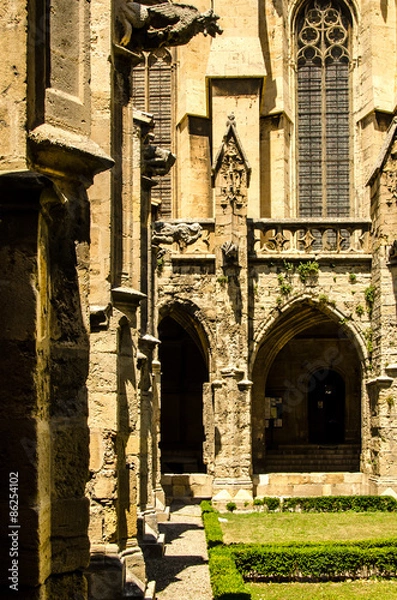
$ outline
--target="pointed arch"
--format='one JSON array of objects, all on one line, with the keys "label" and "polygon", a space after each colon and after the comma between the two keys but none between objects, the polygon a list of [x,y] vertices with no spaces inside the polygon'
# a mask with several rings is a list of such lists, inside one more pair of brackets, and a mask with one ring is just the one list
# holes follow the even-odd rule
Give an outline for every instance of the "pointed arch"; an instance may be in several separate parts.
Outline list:
[{"label": "pointed arch", "polygon": [[269,347],[269,364],[273,361],[280,349],[292,338],[303,331],[311,323],[320,327],[324,323],[331,321],[337,325],[340,336],[346,336],[355,347],[364,373],[366,373],[368,357],[367,345],[363,336],[352,321],[346,319],[346,315],[332,305],[324,303],[308,295],[300,295],[295,297],[274,312],[270,319],[263,322],[256,331],[250,363],[250,372],[251,372],[258,353],[266,340]]},{"label": "pointed arch", "polygon": [[171,317],[185,329],[196,343],[206,363],[209,372],[213,373],[215,368],[212,351],[213,345],[213,335],[206,318],[202,311],[196,304],[189,300],[184,299],[183,301],[171,300],[159,307],[159,325],[166,316]]},{"label": "pointed arch", "polygon": [[163,473],[204,473],[206,469],[204,451],[205,438],[204,423],[204,394],[208,386],[209,378],[210,352],[207,334],[200,310],[192,302],[171,302],[161,307],[159,314],[158,336],[161,342],[159,349],[159,356],[161,364],[161,404],[160,427],[161,468]]},{"label": "pointed arch", "polygon": [[[366,355],[365,342],[353,324],[343,319],[343,315],[334,307],[304,295],[286,304],[271,321],[264,324],[258,331],[255,339],[256,347],[253,355],[251,377],[253,381],[252,398],[252,451],[254,472],[287,471],[301,471],[358,470],[361,445],[361,421],[363,389],[362,385]],[[324,448],[328,445],[339,446],[338,450]]]}]

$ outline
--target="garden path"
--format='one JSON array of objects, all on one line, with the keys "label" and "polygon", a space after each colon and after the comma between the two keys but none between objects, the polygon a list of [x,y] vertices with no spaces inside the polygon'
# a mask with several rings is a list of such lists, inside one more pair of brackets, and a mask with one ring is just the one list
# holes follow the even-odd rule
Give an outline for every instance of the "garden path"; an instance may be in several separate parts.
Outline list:
[{"label": "garden path", "polygon": [[208,557],[205,536],[200,507],[196,504],[187,504],[173,503],[170,508],[170,521],[159,524],[160,533],[165,533],[166,546],[163,558],[150,558],[147,562],[147,579],[156,581],[156,600],[212,600],[212,594],[208,564]]}]

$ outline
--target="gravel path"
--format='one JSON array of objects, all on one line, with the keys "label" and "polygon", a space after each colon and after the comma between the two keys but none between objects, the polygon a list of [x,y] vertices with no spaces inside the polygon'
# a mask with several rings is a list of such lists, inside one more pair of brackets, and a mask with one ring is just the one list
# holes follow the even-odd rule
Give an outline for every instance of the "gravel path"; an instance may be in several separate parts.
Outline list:
[{"label": "gravel path", "polygon": [[203,525],[199,506],[192,504],[187,505],[173,504],[170,511],[170,520],[159,525],[160,532],[164,532],[166,544],[164,556],[160,559],[150,558],[147,564],[147,579],[156,581],[156,599],[161,600],[212,600],[212,594],[209,575],[207,550]]}]

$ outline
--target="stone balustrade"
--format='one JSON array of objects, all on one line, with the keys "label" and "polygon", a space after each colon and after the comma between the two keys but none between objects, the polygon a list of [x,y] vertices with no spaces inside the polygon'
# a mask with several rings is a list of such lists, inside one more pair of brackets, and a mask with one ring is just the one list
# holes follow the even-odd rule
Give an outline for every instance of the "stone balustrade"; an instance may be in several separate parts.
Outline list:
[{"label": "stone balustrade", "polygon": [[249,248],[251,257],[262,257],[280,254],[285,255],[320,254],[340,256],[355,255],[369,255],[371,251],[371,221],[367,219],[341,218],[316,219],[310,218],[302,218],[298,219],[261,219],[249,220]]}]

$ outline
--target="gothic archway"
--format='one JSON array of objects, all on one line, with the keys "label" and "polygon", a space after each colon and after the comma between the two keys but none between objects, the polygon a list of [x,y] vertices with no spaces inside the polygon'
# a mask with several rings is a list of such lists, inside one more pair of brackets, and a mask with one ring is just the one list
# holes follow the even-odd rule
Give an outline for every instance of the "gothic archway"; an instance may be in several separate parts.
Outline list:
[{"label": "gothic archway", "polygon": [[205,354],[188,330],[170,316],[165,316],[161,321],[158,328],[160,342],[159,355],[161,366],[161,420],[160,427],[161,469],[163,473],[193,473],[206,472],[203,457],[204,427],[203,422],[203,384],[208,381],[208,369],[205,359]]},{"label": "gothic archway", "polygon": [[312,303],[302,302],[292,307],[276,321],[264,337],[257,352],[252,372],[253,385],[252,398],[252,443],[253,469],[255,473],[276,472],[304,472],[359,471],[361,442],[362,358],[358,351],[359,343],[353,343],[351,332]]}]

